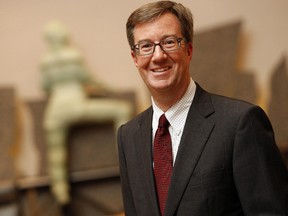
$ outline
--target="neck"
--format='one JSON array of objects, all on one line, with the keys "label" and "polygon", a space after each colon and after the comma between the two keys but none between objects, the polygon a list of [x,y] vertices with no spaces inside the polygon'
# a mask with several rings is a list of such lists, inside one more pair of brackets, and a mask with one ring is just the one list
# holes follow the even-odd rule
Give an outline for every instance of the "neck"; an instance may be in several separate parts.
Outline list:
[{"label": "neck", "polygon": [[152,96],[155,103],[163,112],[166,112],[169,108],[175,104],[183,97],[187,90],[190,83],[190,78],[188,83],[187,81],[187,84],[181,88],[178,89],[178,91],[176,91],[173,89],[169,91],[160,92],[158,91],[152,92]]}]

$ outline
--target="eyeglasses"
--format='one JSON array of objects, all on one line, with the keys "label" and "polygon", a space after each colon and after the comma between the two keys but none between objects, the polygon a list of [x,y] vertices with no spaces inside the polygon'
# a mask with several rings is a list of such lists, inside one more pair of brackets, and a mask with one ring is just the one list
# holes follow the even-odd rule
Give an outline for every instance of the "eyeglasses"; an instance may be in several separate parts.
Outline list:
[{"label": "eyeglasses", "polygon": [[155,43],[151,41],[147,40],[148,41],[142,41],[137,44],[136,44],[131,47],[132,49],[136,54],[137,55],[142,56],[149,55],[155,52],[155,48],[158,44],[162,50],[166,52],[171,52],[176,50],[180,48],[181,46],[181,41],[185,39],[183,38],[172,37],[168,37],[158,42],[160,43]]}]

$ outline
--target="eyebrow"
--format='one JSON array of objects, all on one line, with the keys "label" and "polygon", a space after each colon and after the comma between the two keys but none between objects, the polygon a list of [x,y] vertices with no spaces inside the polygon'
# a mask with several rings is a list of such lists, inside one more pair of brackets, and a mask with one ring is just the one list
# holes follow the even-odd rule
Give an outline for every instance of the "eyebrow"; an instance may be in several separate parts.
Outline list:
[{"label": "eyebrow", "polygon": [[[174,34],[166,34],[165,36],[164,34],[158,42],[162,41],[164,39],[171,37],[175,37],[179,38]],[[150,39],[141,39],[143,40],[139,40],[135,45],[140,43],[143,42],[151,42],[156,43]]]}]

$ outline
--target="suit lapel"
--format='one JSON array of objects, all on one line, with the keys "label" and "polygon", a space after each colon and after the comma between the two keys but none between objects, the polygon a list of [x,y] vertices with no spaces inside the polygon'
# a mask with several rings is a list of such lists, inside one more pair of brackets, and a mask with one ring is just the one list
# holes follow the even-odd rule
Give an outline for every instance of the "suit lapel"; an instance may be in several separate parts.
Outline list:
[{"label": "suit lapel", "polygon": [[202,90],[197,84],[197,88],[193,102],[189,111],[179,147],[174,167],[170,186],[169,191],[165,215],[174,215],[183,194],[190,178],[193,173],[199,159],[203,150],[208,139],[210,134],[214,127],[214,120],[213,120],[207,116],[211,115],[214,111],[213,107],[211,103],[210,95]]},{"label": "suit lapel", "polygon": [[141,119],[139,123],[139,129],[138,133],[139,133],[136,137],[140,138],[141,139],[136,141],[141,142],[139,146],[139,148],[140,148],[138,152],[140,152],[139,158],[142,162],[142,166],[145,174],[145,182],[147,190],[147,196],[149,203],[150,201],[151,211],[152,211],[156,212],[152,215],[159,215],[158,204],[156,193],[154,178],[153,170],[152,143],[152,119],[153,111],[151,106],[145,113]]}]

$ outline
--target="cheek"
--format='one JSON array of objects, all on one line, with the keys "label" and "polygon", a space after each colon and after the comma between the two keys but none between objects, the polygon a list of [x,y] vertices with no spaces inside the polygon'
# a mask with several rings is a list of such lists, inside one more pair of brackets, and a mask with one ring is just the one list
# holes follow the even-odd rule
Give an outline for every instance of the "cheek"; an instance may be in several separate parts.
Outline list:
[{"label": "cheek", "polygon": [[147,59],[145,58],[136,58],[138,57],[134,58],[134,62],[137,68],[142,71],[142,70],[146,70],[148,67],[150,62],[148,57]]},{"label": "cheek", "polygon": [[181,67],[185,68],[189,67],[191,60],[191,55],[187,55],[186,52],[184,56],[183,54],[178,60],[179,63],[178,63]]}]

